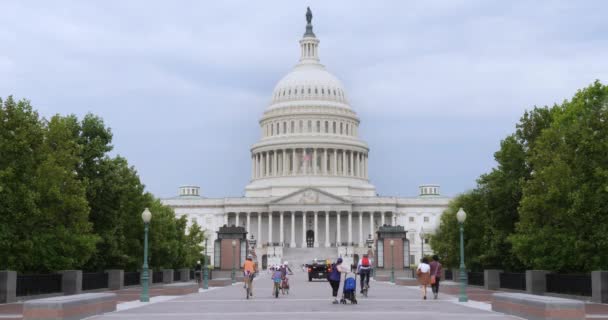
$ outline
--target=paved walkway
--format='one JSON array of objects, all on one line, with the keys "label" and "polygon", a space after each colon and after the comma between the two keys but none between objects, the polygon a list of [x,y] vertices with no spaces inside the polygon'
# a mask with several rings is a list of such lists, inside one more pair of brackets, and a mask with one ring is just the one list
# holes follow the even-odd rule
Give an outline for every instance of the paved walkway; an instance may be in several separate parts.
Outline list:
[{"label": "paved walkway", "polygon": [[486,303],[472,302],[465,305],[457,303],[455,297],[446,295],[437,300],[422,300],[418,289],[414,287],[405,287],[372,281],[368,299],[358,295],[359,305],[334,305],[330,303],[331,289],[327,281],[318,281],[308,282],[304,273],[299,272],[291,277],[291,292],[287,295],[280,295],[278,299],[271,296],[272,283],[267,275],[260,276],[254,283],[254,298],[249,300],[245,299],[242,283],[232,286],[201,293],[177,297],[171,300],[155,303],[142,307],[125,310],[91,318],[96,320],[161,319],[181,320],[190,319],[215,319],[220,320],[229,319],[266,320],[276,317],[275,319],[304,320],[346,319],[351,320],[365,319],[364,320],[393,318],[400,319],[498,319],[520,319],[489,311]]}]

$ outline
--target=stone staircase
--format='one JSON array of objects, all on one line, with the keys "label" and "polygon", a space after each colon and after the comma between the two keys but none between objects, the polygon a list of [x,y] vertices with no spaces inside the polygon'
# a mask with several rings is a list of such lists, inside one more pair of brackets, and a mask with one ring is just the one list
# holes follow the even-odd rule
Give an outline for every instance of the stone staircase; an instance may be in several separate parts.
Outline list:
[{"label": "stone staircase", "polygon": [[291,268],[295,267],[299,268],[303,264],[309,263],[316,258],[321,259],[325,259],[329,258],[333,261],[338,257],[337,248],[283,248],[283,261],[288,261]]}]

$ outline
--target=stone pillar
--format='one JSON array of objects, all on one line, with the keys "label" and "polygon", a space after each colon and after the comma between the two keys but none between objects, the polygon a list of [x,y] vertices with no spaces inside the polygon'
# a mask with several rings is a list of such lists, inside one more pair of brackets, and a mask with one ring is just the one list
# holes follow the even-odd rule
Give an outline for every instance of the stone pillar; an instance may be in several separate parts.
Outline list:
[{"label": "stone pillar", "polygon": [[319,247],[318,238],[318,213],[316,210],[314,213],[314,247],[317,248]]},{"label": "stone pillar", "polygon": [[350,176],[354,176],[354,164],[353,151],[350,151],[349,154],[349,159],[350,163],[349,174]]},{"label": "stone pillar", "polygon": [[255,161],[254,156],[253,154],[251,158],[252,162],[252,172],[251,179],[255,179]]},{"label": "stone pillar", "polygon": [[296,151],[296,149],[295,148],[293,149],[292,150],[292,170],[291,174],[294,175],[296,175],[297,171]]},{"label": "stone pillar", "polygon": [[172,269],[162,269],[163,277],[163,284],[168,284],[173,282],[173,276],[174,270]]},{"label": "stone pillar", "polygon": [[284,220],[284,212],[280,211],[282,212],[279,212],[280,219],[279,224],[280,224],[279,229],[279,241],[281,246],[285,245],[284,244],[284,232],[283,228]]},{"label": "stone pillar", "polygon": [[341,175],[343,176],[347,176],[348,173],[347,168],[347,163],[346,150],[342,150],[342,168]]},{"label": "stone pillar", "polygon": [[336,213],[337,224],[336,237],[337,246],[339,246],[341,243],[341,222],[340,217],[341,213],[342,212],[338,211]]},{"label": "stone pillar", "polygon": [[115,269],[111,269],[109,270],[105,270],[106,273],[108,273],[108,289],[111,290],[119,290],[123,289],[124,285],[124,272],[123,270]]},{"label": "stone pillar", "polygon": [[484,270],[484,288],[487,290],[498,290],[500,287],[500,274],[504,271],[502,270],[490,269],[488,270]]},{"label": "stone pillar", "polygon": [[359,247],[363,248],[365,245],[363,235],[363,226],[362,228],[363,220],[363,212],[358,212],[359,222]]},{"label": "stone pillar", "polygon": [[272,243],[272,216],[273,212],[268,212],[268,221],[269,219],[268,228],[268,242],[271,243]]},{"label": "stone pillar", "polygon": [[[591,275],[592,285],[592,302],[599,303],[608,303],[608,271],[592,271]],[[0,301],[1,303],[1,296]]]},{"label": "stone pillar", "polygon": [[330,247],[329,227],[329,211],[326,211],[325,214],[325,247],[328,248]]},{"label": "stone pillar", "polygon": [[269,153],[267,150],[264,154],[265,158],[265,176],[270,176],[270,158]]},{"label": "stone pillar", "polygon": [[349,211],[348,214],[348,242],[349,246],[351,245],[352,241],[352,211]]},{"label": "stone pillar", "polygon": [[322,167],[323,171],[323,175],[327,175],[328,174],[327,165],[328,158],[327,157],[327,148],[323,149],[323,162]]},{"label": "stone pillar", "polygon": [[189,282],[190,280],[190,269],[186,268],[183,268],[176,271],[180,273],[180,281],[183,282]]},{"label": "stone pillar", "polygon": [[278,176],[278,172],[277,174],[278,168],[278,161],[277,150],[273,151],[273,169],[272,176]]},{"label": "stone pillar", "polygon": [[288,175],[288,159],[287,150],[285,149],[284,148],[282,156],[283,162],[282,175]]},{"label": "stone pillar", "polygon": [[290,246],[291,248],[295,248],[296,247],[295,232],[295,213],[293,210],[291,213],[291,233]]},{"label": "stone pillar", "polygon": [[258,219],[257,220],[258,224],[257,225],[257,238],[258,236],[257,242],[256,244],[257,248],[261,248],[263,243],[262,242],[262,233],[261,229],[262,223],[262,214],[263,213],[259,212],[257,214]]},{"label": "stone pillar", "polygon": [[374,235],[374,219],[373,221],[374,216],[374,212],[372,211],[373,212],[369,212],[370,228],[369,226],[370,232],[371,233],[369,234]]},{"label": "stone pillar", "polygon": [[235,226],[240,226],[239,223],[239,212],[235,212]]},{"label": "stone pillar", "polygon": [[302,248],[306,248],[307,247],[306,242],[306,212],[302,212],[302,218],[303,216],[302,222],[303,220],[302,227]]},{"label": "stone pillar", "polygon": [[262,162],[262,156],[259,152],[257,155],[256,153],[256,157],[257,173],[257,178],[263,177],[262,176],[263,169]]},{"label": "stone pillar", "polygon": [[333,175],[336,176],[338,175],[337,166],[338,161],[337,158],[337,151],[335,148],[333,151],[333,165],[332,167]]},{"label": "stone pillar", "polygon": [[315,148],[313,148],[313,152],[312,163],[313,174],[316,175],[318,173],[317,170],[317,161],[318,163],[317,154],[317,149]]},{"label": "stone pillar", "polygon": [[250,212],[247,212],[246,215],[246,228],[247,232],[251,233],[250,224]]},{"label": "stone pillar", "polygon": [[17,271],[3,270],[0,273],[0,304],[5,303],[11,303],[17,301],[16,295],[17,277]]},{"label": "stone pillar", "polygon": [[551,272],[544,270],[525,270],[526,282],[526,292],[532,294],[543,295],[546,291],[546,274]]},{"label": "stone pillar", "polygon": [[62,291],[64,295],[78,294],[82,292],[82,270],[63,270],[58,273],[62,273]]}]

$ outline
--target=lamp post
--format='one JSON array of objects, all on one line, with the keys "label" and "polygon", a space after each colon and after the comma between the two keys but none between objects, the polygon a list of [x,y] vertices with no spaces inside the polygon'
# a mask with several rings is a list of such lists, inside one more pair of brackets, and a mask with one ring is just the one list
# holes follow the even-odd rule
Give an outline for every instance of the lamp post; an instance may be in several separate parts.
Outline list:
[{"label": "lamp post", "polygon": [[142,283],[142,290],[140,298],[140,302],[149,302],[148,281],[149,281],[148,262],[148,257],[147,253],[148,249],[148,237],[149,223],[152,217],[152,215],[148,208],[145,208],[141,216],[144,223],[144,260],[142,268],[142,275],[141,279]]},{"label": "lamp post", "polygon": [[207,244],[208,238],[205,238],[205,248],[204,253],[205,255],[203,269],[203,289],[208,289],[208,267],[207,248]]},{"label": "lamp post", "polygon": [[233,285],[235,283],[236,283],[235,263],[235,255],[236,241],[234,240],[233,239],[231,243],[232,245],[232,270],[231,277]]},{"label": "lamp post", "polygon": [[463,224],[466,219],[466,213],[461,207],[457,213],[457,219],[459,223],[460,233],[460,291],[459,302],[467,302],[468,298],[466,292],[467,278],[467,274],[465,269],[464,256],[464,245],[463,234],[464,230],[463,228]]},{"label": "lamp post", "polygon": [[391,277],[390,281],[394,284],[395,283],[394,266],[394,241],[392,238],[389,243],[391,248]]},{"label": "lamp post", "polygon": [[419,234],[419,236],[421,240],[421,261],[424,257],[424,246],[425,234],[423,228],[421,227]]}]

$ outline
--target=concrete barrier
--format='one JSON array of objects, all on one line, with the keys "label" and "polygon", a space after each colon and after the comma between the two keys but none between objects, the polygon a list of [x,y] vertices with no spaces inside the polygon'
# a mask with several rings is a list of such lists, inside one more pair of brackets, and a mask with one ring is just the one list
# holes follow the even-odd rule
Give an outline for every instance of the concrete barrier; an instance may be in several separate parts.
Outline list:
[{"label": "concrete barrier", "polygon": [[26,301],[23,306],[23,320],[43,320],[47,319],[60,320],[71,320],[80,319],[116,310],[116,294],[112,293],[87,293],[81,294],[40,299]]},{"label": "concrete barrier", "polygon": [[525,319],[532,319],[536,320],[541,319],[553,320],[557,319],[580,320],[585,320],[585,304],[581,301],[554,297],[533,295],[521,293],[494,293],[492,297],[492,310],[498,312],[521,317]]}]

